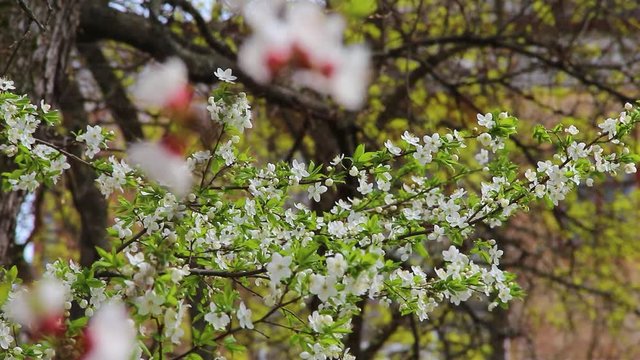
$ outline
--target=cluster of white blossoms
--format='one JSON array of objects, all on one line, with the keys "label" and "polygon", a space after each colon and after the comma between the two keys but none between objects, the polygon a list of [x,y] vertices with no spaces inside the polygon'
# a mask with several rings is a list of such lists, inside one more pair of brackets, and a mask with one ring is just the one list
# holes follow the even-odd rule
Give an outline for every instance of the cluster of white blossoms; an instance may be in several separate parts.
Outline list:
[{"label": "cluster of white blossoms", "polygon": [[96,180],[99,189],[102,194],[107,197],[117,189],[121,191],[123,190],[122,186],[126,184],[127,180],[127,175],[133,171],[127,163],[121,159],[119,160],[112,156],[108,158],[111,168],[111,173],[101,173]]},{"label": "cluster of white blossoms", "polygon": [[34,191],[44,179],[50,184],[55,184],[65,170],[70,168],[65,155],[52,145],[36,138],[35,134],[39,126],[44,122],[50,126],[58,121],[58,112],[50,112],[50,106],[41,101],[40,108],[30,103],[26,96],[19,96],[7,91],[14,89],[13,82],[5,79],[0,79],[0,151],[5,155],[16,159],[26,166],[12,172],[7,181],[13,190]]},{"label": "cluster of white blossoms", "polygon": [[252,128],[251,117],[251,111],[249,102],[245,93],[241,92],[237,96],[233,96],[226,98],[221,98],[209,97],[207,109],[212,120],[223,125],[228,125],[236,129],[241,133],[243,132],[245,128]]},{"label": "cluster of white blossoms", "polygon": [[93,159],[96,154],[102,149],[100,148],[105,146],[105,137],[103,133],[103,129],[97,125],[94,126],[88,125],[85,132],[80,134],[76,136],[76,141],[83,142],[86,146],[84,151],[84,155],[90,159]]},{"label": "cluster of white blossoms", "polygon": [[[559,153],[529,169],[516,166],[509,159],[508,137],[517,132],[517,118],[503,112],[477,116],[482,133],[448,131],[420,137],[406,132],[397,141],[386,141],[383,150],[367,151],[360,145],[351,156],[339,155],[327,167],[301,161],[270,163],[260,167],[240,153],[237,131],[224,129],[211,149],[195,152],[184,161],[174,138],[167,136],[157,143],[137,143],[129,153],[130,160],[144,165],[146,177],[139,177],[121,158],[92,159],[101,132],[90,128],[80,139],[88,144],[87,163],[98,171],[98,187],[107,197],[116,190],[131,192],[132,196],[119,198],[113,228],[114,250],[98,250],[101,258],[89,268],[57,262],[49,266],[45,278],[55,285],[43,293],[54,294],[46,305],[38,287],[27,289],[17,286],[15,270],[0,270],[12,288],[0,319],[0,347],[16,359],[52,358],[60,343],[40,334],[80,339],[77,350],[90,360],[122,360],[185,356],[178,351],[190,345],[189,353],[214,347],[221,357],[238,349],[237,332],[290,334],[290,346],[304,359],[353,358],[343,342],[364,299],[379,312],[389,308],[424,319],[443,306],[480,298],[491,310],[523,295],[512,274],[499,268],[503,253],[495,241],[478,238],[475,229],[481,224],[500,226],[516,212],[541,197],[556,204],[577,186],[603,174],[613,176],[621,170],[632,173],[639,158],[623,143],[640,119],[640,110],[629,105],[618,119],[604,121],[596,138],[579,140],[576,127],[534,130],[535,139],[554,142]],[[10,188],[43,181],[29,165],[16,162],[17,171],[3,176],[4,186]],[[311,211],[311,204],[325,200],[328,193],[353,183],[353,196],[335,201],[326,212]],[[19,152],[43,162],[58,153],[24,138],[29,145],[16,144]],[[83,309],[87,327],[79,336],[79,323],[68,318],[73,302]],[[240,104],[232,117],[245,117],[248,104]],[[21,330],[29,341],[18,344],[14,331]],[[145,158],[136,160],[137,146],[145,146]],[[487,152],[479,162],[473,157],[478,148]],[[163,167],[185,172],[174,176]],[[223,124],[246,126],[236,119]],[[220,122],[228,115],[216,112]],[[8,102],[0,97],[0,108]],[[2,140],[10,136],[3,129]]]},{"label": "cluster of white blossoms", "polygon": [[269,82],[286,69],[292,70],[294,82],[325,94],[329,94],[340,104],[351,110],[357,109],[363,105],[366,95],[369,73],[369,50],[363,45],[344,46],[342,36],[346,22],[338,15],[326,15],[319,5],[310,1],[285,2],[281,1],[259,0],[246,4],[243,13],[246,21],[254,32],[241,46],[238,53],[239,65],[252,78],[261,83]]}]

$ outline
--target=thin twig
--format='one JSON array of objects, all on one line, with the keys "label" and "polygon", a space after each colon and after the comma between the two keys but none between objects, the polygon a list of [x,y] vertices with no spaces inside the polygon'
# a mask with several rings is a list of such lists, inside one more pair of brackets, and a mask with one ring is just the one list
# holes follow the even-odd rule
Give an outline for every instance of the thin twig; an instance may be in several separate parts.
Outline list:
[{"label": "thin twig", "polygon": [[146,229],[142,229],[141,231],[137,233],[137,234],[127,241],[123,243],[116,249],[116,253],[120,253],[130,245],[138,240],[146,233]]},{"label": "thin twig", "polygon": [[24,1],[25,0],[17,0],[18,4],[21,8],[33,22],[35,22],[42,32],[46,32],[47,30],[45,26],[38,20],[32,10],[28,7]]}]

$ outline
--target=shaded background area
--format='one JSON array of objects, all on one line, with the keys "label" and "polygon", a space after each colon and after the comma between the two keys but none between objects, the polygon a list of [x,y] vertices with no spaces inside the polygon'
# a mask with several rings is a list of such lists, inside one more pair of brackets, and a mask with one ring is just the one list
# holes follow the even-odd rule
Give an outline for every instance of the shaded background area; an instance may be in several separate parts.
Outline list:
[{"label": "shaded background area", "polygon": [[[509,143],[523,165],[535,164],[555,150],[538,144],[529,136],[534,125],[574,124],[585,132],[596,132],[595,122],[618,113],[625,102],[640,98],[640,5],[625,0],[563,1],[470,1],[424,0],[322,2],[329,10],[344,13],[348,20],[347,42],[367,41],[373,52],[373,70],[367,105],[359,112],[347,112],[313,91],[294,87],[285,76],[266,86],[258,85],[237,69],[235,53],[250,31],[233,8],[217,1],[162,0],[138,1],[71,0],[27,1],[0,0],[0,75],[9,77],[36,101],[44,99],[63,111],[64,127],[59,134],[39,134],[79,152],[64,138],[90,123],[110,127],[118,133],[116,151],[137,138],[157,139],[170,124],[170,120],[138,109],[128,96],[128,87],[145,64],[175,56],[184,60],[203,102],[216,81],[213,73],[217,67],[232,68],[254,105],[254,128],[243,140],[263,162],[296,159],[326,164],[338,153],[351,153],[360,142],[370,149],[380,148],[386,139],[398,139],[405,129],[420,135],[446,128],[473,129],[476,113],[499,109],[515,113],[522,121],[520,134]],[[528,296],[505,311],[486,312],[486,304],[470,302],[457,307],[442,307],[425,323],[373,303],[362,302],[363,315],[354,321],[354,333],[345,340],[357,358],[528,359],[634,359],[640,357],[639,289],[640,241],[637,226],[640,216],[640,197],[637,188],[640,178],[629,176],[617,179],[600,178],[598,187],[582,189],[552,211],[543,204],[514,218],[499,230],[486,228],[476,235],[496,239],[505,252],[504,268],[517,273]],[[38,194],[0,193],[0,264],[20,264],[22,276],[37,275],[45,263],[60,258],[71,258],[88,265],[96,259],[95,246],[108,247],[109,206],[94,185],[95,173],[72,162],[72,169],[56,188],[39,190]],[[282,358],[288,352],[286,340],[275,332],[268,341],[257,337],[248,353],[250,358]],[[347,184],[317,206],[318,212],[354,191]],[[428,259],[410,258],[409,263],[432,267]],[[0,170],[11,168],[6,159],[0,157]],[[472,187],[482,179],[469,178],[464,185]],[[199,139],[193,139],[192,150],[201,147]],[[31,254],[25,262],[25,247]]]}]

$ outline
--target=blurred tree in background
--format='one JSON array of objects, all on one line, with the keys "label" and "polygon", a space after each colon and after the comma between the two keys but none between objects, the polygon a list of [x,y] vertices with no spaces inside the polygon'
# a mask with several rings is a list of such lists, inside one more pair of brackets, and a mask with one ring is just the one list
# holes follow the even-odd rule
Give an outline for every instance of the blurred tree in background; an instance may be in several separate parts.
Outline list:
[{"label": "blurred tree in background", "polygon": [[[258,154],[261,162],[298,159],[326,164],[339,153],[352,154],[359,143],[371,149],[381,148],[385,139],[398,139],[405,130],[418,133],[475,127],[475,114],[499,109],[518,114],[526,131],[537,125],[578,124],[597,133],[595,123],[640,96],[640,5],[628,0],[542,1],[450,1],[446,0],[328,1],[325,7],[348,16],[347,42],[367,41],[373,52],[373,73],[366,106],[358,112],[345,111],[325,97],[282,80],[266,85],[256,83],[238,69],[236,55],[238,47],[251,31],[234,11],[233,1],[161,0],[76,0],[22,1],[0,0],[0,76],[7,76],[34,99],[45,99],[61,110],[68,133],[96,123],[116,130],[122,148],[135,139],[156,138],[170,125],[162,117],[138,109],[127,94],[133,79],[146,63],[177,56],[185,62],[199,94],[208,94],[215,81],[215,68],[232,68],[253,99],[255,127],[243,140]],[[636,228],[640,215],[639,179],[630,175],[622,181],[603,179],[605,187],[580,191],[551,211],[545,205],[511,219],[507,227],[481,230],[505,248],[504,268],[517,273],[528,297],[506,310],[486,311],[486,304],[465,303],[457,307],[441,307],[426,323],[363,300],[363,314],[353,321],[353,333],[344,341],[358,359],[395,358],[492,359],[548,359],[557,358],[600,359],[638,358],[640,236]],[[39,190],[33,198],[22,192],[0,193],[0,264],[20,264],[22,276],[40,273],[42,264],[60,258],[73,258],[90,265],[96,258],[95,246],[106,247],[109,206],[95,186],[93,171],[72,162],[72,169],[55,188]],[[522,164],[534,165],[555,150],[523,137],[512,137],[507,146],[516,150]],[[353,196],[356,184],[346,184],[314,208],[323,212],[337,199]],[[287,344],[275,335],[269,340],[255,338],[256,343],[269,342],[266,358],[281,358]],[[207,145],[205,128],[201,139],[191,139],[194,147]],[[25,263],[25,247],[34,252]],[[0,170],[11,166],[0,157]],[[22,203],[24,213],[36,217],[18,216]],[[256,349],[251,358],[261,358]]]}]

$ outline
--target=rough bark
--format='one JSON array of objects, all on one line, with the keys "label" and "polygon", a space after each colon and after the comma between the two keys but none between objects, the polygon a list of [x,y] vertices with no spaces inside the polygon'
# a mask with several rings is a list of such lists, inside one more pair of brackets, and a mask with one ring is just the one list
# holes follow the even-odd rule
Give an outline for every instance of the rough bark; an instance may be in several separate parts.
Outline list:
[{"label": "rough bark", "polygon": [[492,351],[490,359],[493,360],[508,360],[508,355],[505,346],[505,341],[508,340],[509,330],[508,311],[498,307],[491,312],[491,322],[489,334],[490,334],[490,344]]},{"label": "rough bark", "polygon": [[[53,90],[66,69],[69,50],[74,42],[79,16],[79,10],[83,0],[22,0],[0,3],[0,38],[0,75],[14,80],[18,91],[29,95],[34,102],[44,99],[56,106],[57,102]],[[14,241],[17,214],[26,194],[22,192],[1,192],[0,197],[0,265],[10,264],[8,250]],[[11,168],[11,160],[0,157],[0,170],[5,171]]]}]

